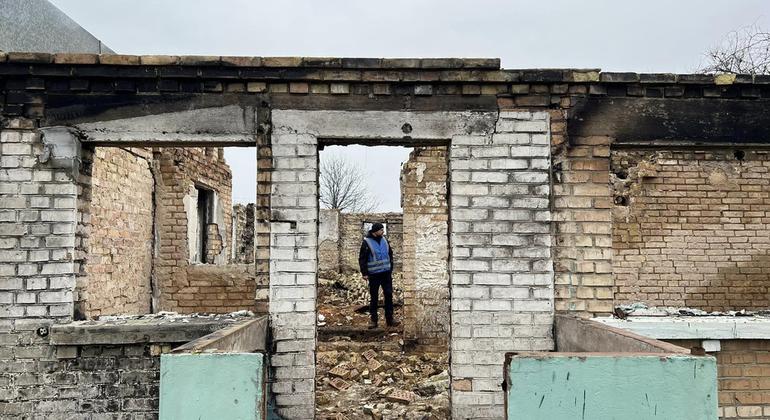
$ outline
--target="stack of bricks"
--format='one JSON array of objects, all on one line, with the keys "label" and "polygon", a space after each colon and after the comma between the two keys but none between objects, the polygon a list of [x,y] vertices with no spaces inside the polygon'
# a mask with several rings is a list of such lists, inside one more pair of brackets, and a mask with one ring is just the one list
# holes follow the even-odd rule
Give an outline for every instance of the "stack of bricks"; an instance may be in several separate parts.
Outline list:
[{"label": "stack of bricks", "polygon": [[604,137],[575,137],[570,139],[570,146],[561,148],[561,154],[555,158],[555,172],[553,189],[554,199],[554,220],[556,244],[554,257],[556,310],[577,313],[583,316],[592,316],[611,312],[613,307],[612,244],[611,203],[609,181],[609,147],[611,139]]},{"label": "stack of bricks", "polygon": [[150,281],[152,262],[154,209],[153,204],[154,184],[152,172],[152,153],[146,149],[134,148],[97,147],[91,154],[90,167],[82,172],[91,172],[88,196],[81,193],[81,199],[88,208],[80,214],[91,215],[86,230],[88,235],[84,250],[86,257],[83,267],[84,275],[79,277],[76,305],[80,313],[87,318],[101,315],[122,314],[141,314],[150,312]]},{"label": "stack of bricks", "polygon": [[275,406],[279,415],[286,418],[309,419],[314,417],[315,408],[314,383],[315,379],[316,311],[316,297],[318,196],[316,183],[318,167],[317,139],[313,134],[292,131],[291,123],[282,119],[282,112],[277,110],[273,112],[272,153],[272,180],[270,202],[270,223],[269,282],[270,316],[274,345],[270,371]]},{"label": "stack of bricks", "polygon": [[403,214],[403,274],[404,308],[403,322],[405,340],[427,350],[445,352],[448,347],[449,331],[449,261],[447,185],[448,165],[447,147],[443,146],[414,148],[401,170],[401,191]]},{"label": "stack of bricks", "polygon": [[770,185],[767,181],[770,164],[767,150],[746,151],[727,149],[712,149],[707,151],[690,150],[674,151],[618,150],[612,156],[616,202],[613,232],[613,244],[616,253],[614,268],[617,289],[616,300],[620,303],[640,301],[659,306],[687,306],[712,311],[766,309],[770,303],[767,273],[770,268],[770,227],[767,222],[767,215],[770,210]]},{"label": "stack of bricks", "polygon": [[553,282],[549,201],[550,191],[550,157],[549,114],[542,112],[501,112],[494,133],[490,135],[455,136],[452,140],[450,154],[452,300],[451,361],[453,418],[503,418],[502,367],[505,353],[517,351],[549,351],[553,349],[552,329],[553,317]]}]

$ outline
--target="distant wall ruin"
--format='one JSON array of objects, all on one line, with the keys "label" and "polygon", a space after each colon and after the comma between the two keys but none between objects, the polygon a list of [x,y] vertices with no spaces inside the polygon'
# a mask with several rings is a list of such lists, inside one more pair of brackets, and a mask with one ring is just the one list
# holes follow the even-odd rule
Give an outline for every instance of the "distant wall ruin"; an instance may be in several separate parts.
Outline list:
[{"label": "distant wall ruin", "polygon": [[358,258],[362,241],[367,232],[367,227],[373,223],[378,222],[386,225],[386,237],[394,253],[394,272],[402,271],[403,249],[403,215],[399,213],[341,213],[337,210],[323,209],[320,212],[319,237],[319,271],[326,271],[342,273],[353,273],[359,271]]}]

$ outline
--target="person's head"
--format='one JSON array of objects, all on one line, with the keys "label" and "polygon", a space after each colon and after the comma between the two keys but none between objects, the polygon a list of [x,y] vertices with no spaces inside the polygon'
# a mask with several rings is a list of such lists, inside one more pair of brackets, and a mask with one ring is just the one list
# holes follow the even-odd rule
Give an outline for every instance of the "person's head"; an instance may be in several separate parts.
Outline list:
[{"label": "person's head", "polygon": [[370,231],[371,234],[376,237],[382,237],[384,234],[384,228],[383,224],[379,223],[374,223],[371,228]]}]

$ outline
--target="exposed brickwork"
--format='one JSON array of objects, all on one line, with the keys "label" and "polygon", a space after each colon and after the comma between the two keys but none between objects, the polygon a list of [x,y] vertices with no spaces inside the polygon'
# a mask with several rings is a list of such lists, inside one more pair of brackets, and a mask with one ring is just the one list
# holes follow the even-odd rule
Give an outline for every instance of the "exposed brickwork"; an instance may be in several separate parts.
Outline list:
[{"label": "exposed brickwork", "polygon": [[504,353],[514,351],[548,351],[553,349],[552,327],[553,321],[553,263],[551,257],[551,243],[549,202],[550,194],[549,176],[550,158],[549,115],[544,112],[501,112],[493,134],[452,137],[450,153],[451,281],[452,312],[451,345],[452,404],[453,418],[503,418],[503,394],[500,388]]},{"label": "exposed brickwork", "polygon": [[[554,144],[554,148],[560,149],[554,168],[553,200],[555,236],[554,256],[556,292],[556,310],[561,311],[576,312],[586,316],[611,312],[613,307],[612,251],[609,173],[609,151],[610,139],[602,137],[570,138],[570,145]],[[562,120],[560,130],[564,129]]]},{"label": "exposed brickwork", "polygon": [[[219,150],[215,148],[164,148],[158,150],[157,163],[160,175],[157,187],[157,224],[159,243],[158,254],[155,264],[155,274],[161,293],[160,310],[175,310],[187,312],[197,312],[196,305],[200,303],[198,296],[219,293],[220,283],[212,282],[210,291],[205,284],[192,285],[188,277],[191,256],[189,238],[196,235],[195,224],[190,218],[197,218],[196,208],[197,202],[196,184],[215,191],[216,203],[212,208],[212,218],[221,225],[221,231],[213,232],[209,231],[208,250],[215,251],[207,255],[207,262],[221,264],[226,263],[230,257],[230,235],[222,232],[231,232],[231,173]],[[203,305],[209,307],[216,307],[219,302]]]},{"label": "exposed brickwork", "polygon": [[94,150],[91,166],[90,196],[80,198],[86,200],[90,217],[89,233],[85,251],[86,255],[85,272],[78,285],[78,297],[79,307],[85,317],[113,314],[141,314],[150,312],[150,280],[152,267],[154,200],[153,202],[154,184],[151,168],[152,152],[145,149],[126,149],[106,147],[99,147]]},{"label": "exposed brickwork", "polygon": [[770,266],[770,232],[767,215],[770,210],[770,193],[768,152],[762,151],[711,150],[705,151],[631,151],[613,150],[612,163],[615,202],[613,226],[614,268],[617,289],[615,298],[618,303],[642,301],[652,305],[697,307],[704,310],[765,309],[770,305],[767,271]]},{"label": "exposed brickwork", "polygon": [[[0,384],[0,418],[33,419],[110,418],[118,416],[149,420],[157,418],[159,401],[160,351],[161,344],[147,345],[138,344],[119,346],[85,346],[77,348],[76,358],[56,359],[56,348],[51,346],[29,347],[15,347],[17,358],[11,362],[4,362],[6,377],[11,381]],[[42,360],[35,362],[37,355],[42,355]]]},{"label": "exposed brickwork", "polygon": [[187,266],[185,273],[189,285],[177,294],[178,311],[185,313],[197,312],[220,313],[225,313],[242,310],[255,310],[255,304],[254,300],[256,285],[254,264],[231,264],[223,265],[197,264]]},{"label": "exposed brickwork", "polygon": [[75,273],[79,271],[79,265],[74,263],[77,219],[77,180],[79,168],[79,143],[65,131],[58,136],[51,133],[44,142],[39,132],[32,130],[34,124],[27,120],[12,120],[0,133],[0,154],[3,168],[0,172],[0,274],[0,318],[9,320],[1,331],[15,331],[14,318],[22,325],[29,325],[43,319],[67,322],[73,316],[73,291],[75,284]]},{"label": "exposed brickwork", "polygon": [[[717,359],[718,374],[719,410],[720,418],[727,419],[733,418],[748,419],[765,419],[770,418],[770,340],[720,340],[721,350],[713,354]],[[700,341],[694,340],[665,340],[686,348],[700,347]]]},{"label": "exposed brickwork", "polygon": [[447,197],[448,155],[446,147],[417,147],[410,154],[409,160],[401,167],[401,193],[403,213],[403,247],[404,329],[404,338],[424,348],[440,352],[447,351],[449,342],[449,267],[448,210]]},{"label": "exposed brickwork", "polygon": [[270,185],[270,222],[269,281],[271,327],[273,328],[274,354],[271,358],[272,389],[278,414],[286,418],[309,419],[314,418],[314,397],[316,330],[316,298],[318,196],[316,182],[318,169],[317,138],[309,133],[297,132],[284,120],[282,111],[273,111],[274,130],[271,137],[272,147],[272,178],[281,180]]}]

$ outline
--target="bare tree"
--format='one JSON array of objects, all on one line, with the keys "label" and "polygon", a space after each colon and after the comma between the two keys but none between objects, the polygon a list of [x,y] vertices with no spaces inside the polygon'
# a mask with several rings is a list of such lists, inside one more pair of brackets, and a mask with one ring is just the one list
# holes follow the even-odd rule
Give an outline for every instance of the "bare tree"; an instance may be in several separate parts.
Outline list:
[{"label": "bare tree", "polygon": [[362,168],[341,156],[331,155],[322,159],[320,167],[320,202],[323,207],[350,213],[357,212],[372,212],[379,204],[379,200],[371,194],[367,189],[365,174]]},{"label": "bare tree", "polygon": [[770,74],[770,33],[764,31],[757,23],[729,33],[720,43],[709,50],[705,53],[707,64],[700,70],[705,73],[765,74]]}]

